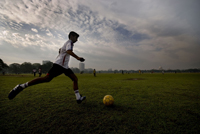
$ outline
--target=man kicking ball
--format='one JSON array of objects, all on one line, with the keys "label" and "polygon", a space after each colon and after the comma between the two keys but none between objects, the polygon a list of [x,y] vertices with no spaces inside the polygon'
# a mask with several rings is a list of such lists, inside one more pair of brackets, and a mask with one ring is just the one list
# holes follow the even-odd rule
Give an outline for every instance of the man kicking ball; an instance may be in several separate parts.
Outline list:
[{"label": "man kicking ball", "polygon": [[40,83],[49,82],[55,77],[56,77],[62,74],[63,73],[70,78],[73,82],[73,87],[75,94],[78,105],[79,104],[84,100],[87,98],[84,95],[83,97],[79,94],[78,85],[78,79],[71,69],[68,67],[68,63],[70,58],[70,55],[82,62],[86,61],[85,60],[84,58],[80,57],[77,56],[73,51],[74,44],[77,40],[79,36],[76,32],[71,31],[68,36],[69,40],[59,49],[59,54],[56,59],[54,63],[52,68],[49,71],[45,77],[40,77],[32,80],[23,84],[20,84],[11,90],[8,96],[8,97],[10,100],[12,99],[20,92],[24,89],[30,86],[35,85]]}]

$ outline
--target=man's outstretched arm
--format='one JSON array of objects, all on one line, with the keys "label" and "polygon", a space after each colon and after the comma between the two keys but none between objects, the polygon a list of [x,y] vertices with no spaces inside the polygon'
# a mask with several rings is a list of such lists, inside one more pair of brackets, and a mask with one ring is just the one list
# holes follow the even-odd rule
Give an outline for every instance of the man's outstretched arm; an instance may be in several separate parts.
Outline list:
[{"label": "man's outstretched arm", "polygon": [[69,50],[67,50],[67,53],[72,56],[76,59],[82,62],[86,60],[85,59],[76,55],[73,51]]}]

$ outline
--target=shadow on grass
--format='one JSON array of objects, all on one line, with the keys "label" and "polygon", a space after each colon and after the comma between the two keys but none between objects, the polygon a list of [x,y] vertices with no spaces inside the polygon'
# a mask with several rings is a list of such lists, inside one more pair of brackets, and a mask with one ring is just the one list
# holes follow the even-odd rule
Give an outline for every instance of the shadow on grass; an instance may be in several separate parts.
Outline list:
[{"label": "shadow on grass", "polygon": [[107,113],[110,114],[108,113],[113,114],[122,113],[126,113],[131,111],[134,112],[134,108],[132,107],[118,104],[114,104],[111,106],[105,106],[103,103],[99,102],[93,103],[95,102],[88,102],[90,101],[86,102],[82,104],[75,106],[78,107],[75,111],[76,112],[83,112],[81,113],[85,112],[93,114]]}]

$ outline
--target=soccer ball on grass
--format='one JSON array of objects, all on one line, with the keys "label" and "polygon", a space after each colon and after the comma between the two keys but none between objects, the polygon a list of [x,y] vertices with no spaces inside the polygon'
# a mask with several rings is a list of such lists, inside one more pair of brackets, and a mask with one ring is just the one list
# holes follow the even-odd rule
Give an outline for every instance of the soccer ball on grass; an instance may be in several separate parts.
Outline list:
[{"label": "soccer ball on grass", "polygon": [[114,101],[114,98],[110,95],[106,95],[105,97],[104,95],[103,102],[106,106],[110,106],[113,105]]}]

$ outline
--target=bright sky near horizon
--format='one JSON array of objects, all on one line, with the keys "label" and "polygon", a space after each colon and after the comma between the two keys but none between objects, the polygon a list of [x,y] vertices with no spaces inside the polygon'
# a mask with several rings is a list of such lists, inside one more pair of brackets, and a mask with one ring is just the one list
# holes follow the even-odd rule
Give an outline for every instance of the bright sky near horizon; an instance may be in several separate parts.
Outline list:
[{"label": "bright sky near horizon", "polygon": [[[0,57],[6,64],[27,62],[36,63],[42,63],[42,60],[49,60],[53,62],[58,54],[58,50],[68,39],[68,33],[75,30],[80,36],[79,41],[74,44],[74,51],[77,55],[86,59],[85,64],[85,68],[94,68],[98,70],[106,70],[110,68],[115,69],[158,69],[159,65],[166,69],[177,69],[200,68],[200,9],[200,0],[108,0],[22,0],[0,0]],[[71,57],[70,67],[78,67],[79,62]]]}]

